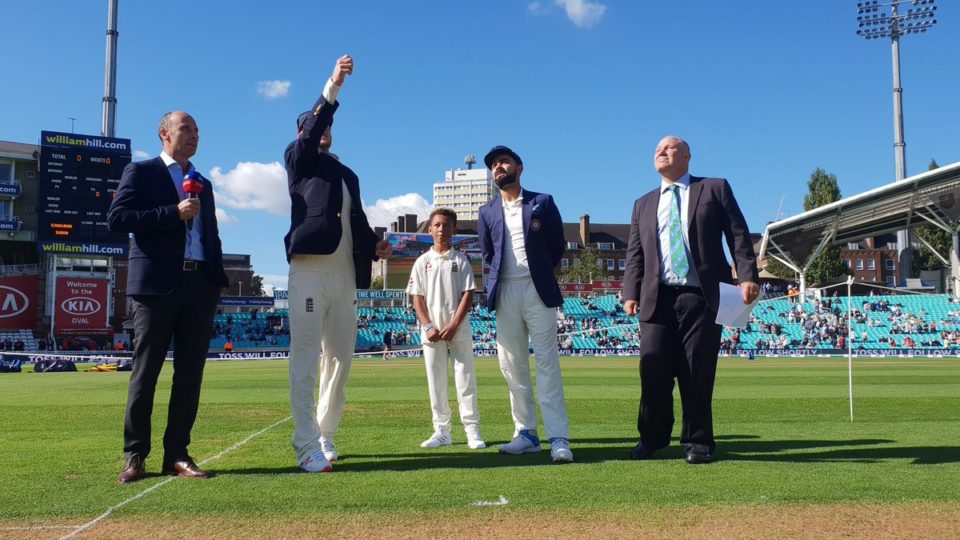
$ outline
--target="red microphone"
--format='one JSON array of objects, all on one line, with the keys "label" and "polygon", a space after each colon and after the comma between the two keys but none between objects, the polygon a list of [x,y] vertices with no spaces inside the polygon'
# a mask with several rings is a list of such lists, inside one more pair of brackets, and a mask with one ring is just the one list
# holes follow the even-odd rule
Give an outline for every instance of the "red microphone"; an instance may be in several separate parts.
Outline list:
[{"label": "red microphone", "polygon": [[[198,173],[194,170],[185,175],[182,187],[188,199],[197,199],[203,190],[203,184]],[[186,225],[188,230],[192,230],[193,222],[192,218],[187,221]]]}]

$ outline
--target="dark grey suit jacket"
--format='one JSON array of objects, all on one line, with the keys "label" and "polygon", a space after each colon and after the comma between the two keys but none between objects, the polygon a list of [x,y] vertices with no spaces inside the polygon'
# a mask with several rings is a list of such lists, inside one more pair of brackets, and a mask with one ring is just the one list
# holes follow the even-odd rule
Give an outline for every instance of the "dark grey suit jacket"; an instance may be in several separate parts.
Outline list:
[{"label": "dark grey suit jacket", "polygon": [[[726,179],[691,177],[688,205],[688,230],[689,246],[705,299],[714,312],[719,308],[719,282],[733,283],[730,267],[723,250],[723,237],[725,237],[731,254],[735,258],[738,280],[760,283],[756,259],[747,225]],[[660,284],[657,211],[660,195],[660,186],[635,201],[626,256],[627,260],[624,278],[624,301],[633,300],[639,303],[638,319],[647,323],[653,316]]]}]

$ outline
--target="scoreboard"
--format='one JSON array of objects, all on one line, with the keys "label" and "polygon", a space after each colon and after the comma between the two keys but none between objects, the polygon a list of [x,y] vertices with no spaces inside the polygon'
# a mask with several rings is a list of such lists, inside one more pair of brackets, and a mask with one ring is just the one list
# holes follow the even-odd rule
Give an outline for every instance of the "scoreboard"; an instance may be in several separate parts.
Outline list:
[{"label": "scoreboard", "polygon": [[39,251],[92,254],[123,255],[128,243],[128,233],[111,233],[107,227],[107,214],[125,166],[131,162],[131,140],[95,136],[42,131],[40,149],[38,223],[37,239]]}]

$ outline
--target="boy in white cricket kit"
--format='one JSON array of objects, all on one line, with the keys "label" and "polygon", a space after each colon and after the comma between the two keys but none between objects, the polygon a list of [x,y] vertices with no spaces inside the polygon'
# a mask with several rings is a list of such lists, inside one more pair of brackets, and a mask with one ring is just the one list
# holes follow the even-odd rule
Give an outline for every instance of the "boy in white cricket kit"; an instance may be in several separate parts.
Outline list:
[{"label": "boy in white cricket kit", "polygon": [[448,370],[448,355],[452,358],[460,417],[466,431],[468,448],[481,449],[487,447],[479,432],[479,417],[476,378],[472,352],[472,334],[468,317],[475,287],[474,275],[469,260],[451,246],[451,237],[456,231],[456,213],[449,209],[439,208],[430,213],[429,231],[434,240],[434,246],[415,261],[406,292],[411,295],[420,326],[434,429],[434,434],[420,445],[424,448],[434,448],[452,444],[451,429],[451,414],[447,392]]}]

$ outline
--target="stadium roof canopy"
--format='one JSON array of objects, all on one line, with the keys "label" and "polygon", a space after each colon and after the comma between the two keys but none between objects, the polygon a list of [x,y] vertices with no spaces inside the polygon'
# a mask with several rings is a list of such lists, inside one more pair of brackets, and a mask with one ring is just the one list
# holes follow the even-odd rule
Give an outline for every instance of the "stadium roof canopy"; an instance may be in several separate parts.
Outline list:
[{"label": "stadium roof canopy", "polygon": [[825,248],[831,245],[847,243],[920,225],[931,225],[954,233],[960,223],[960,161],[953,164],[910,177],[767,225],[760,247],[760,258],[774,257],[803,274],[813,259]]}]

